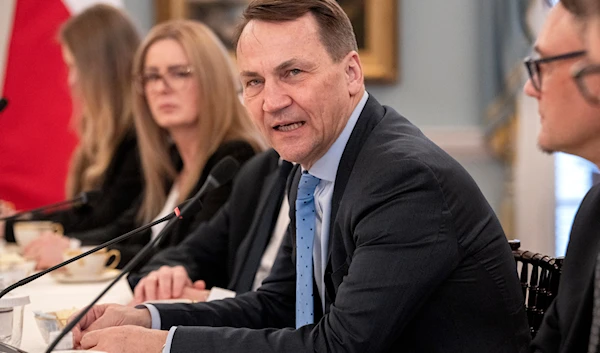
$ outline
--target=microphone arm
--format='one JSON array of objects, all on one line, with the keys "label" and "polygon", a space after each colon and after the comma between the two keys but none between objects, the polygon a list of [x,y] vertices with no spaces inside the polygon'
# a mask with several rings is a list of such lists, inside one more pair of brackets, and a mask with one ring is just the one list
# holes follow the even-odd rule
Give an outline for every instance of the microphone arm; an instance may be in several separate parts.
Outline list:
[{"label": "microphone arm", "polygon": [[[122,277],[138,265],[150,252],[154,247],[165,235],[169,233],[178,219],[182,219],[185,214],[196,212],[201,205],[200,199],[207,193],[213,189],[230,181],[237,172],[239,165],[237,161],[232,157],[228,156],[219,162],[211,171],[205,183],[192,199],[185,205],[176,219],[168,222],[161,232],[138,252],[135,257],[125,265],[121,272],[101,293],[72,320],[66,325],[60,333],[48,347],[45,353],[51,353],[61,339],[79,323],[79,322],[89,311]],[[178,208],[176,208],[174,213],[178,213]]]},{"label": "microphone arm", "polygon": [[136,266],[137,266],[140,261],[144,259],[151,250],[172,227],[176,222],[173,221],[168,223],[158,235],[142,248],[123,268],[117,277],[111,281],[111,283],[87,306],[71,321],[67,324],[61,332],[47,348],[46,353],[51,353],[61,339],[70,331],[74,328],[74,327],[109,290],[124,276]]},{"label": "microphone arm", "polygon": [[0,298],[15,289],[29,283],[34,280],[48,273],[65,266],[86,256],[113,244],[129,238],[134,235],[155,225],[168,220],[176,216],[179,210],[176,207],[176,211],[162,218],[131,231],[104,243],[92,249],[47,269],[25,278],[5,288],[4,290],[0,291]]},{"label": "microphone arm", "polygon": [[9,221],[18,219],[28,214],[35,214],[61,208],[65,206],[68,206],[80,204],[83,205],[88,203],[96,196],[95,194],[99,191],[91,191],[89,192],[83,192],[79,194],[76,198],[59,202],[53,204],[47,205],[27,211],[23,211],[8,217],[1,217],[0,221]]}]

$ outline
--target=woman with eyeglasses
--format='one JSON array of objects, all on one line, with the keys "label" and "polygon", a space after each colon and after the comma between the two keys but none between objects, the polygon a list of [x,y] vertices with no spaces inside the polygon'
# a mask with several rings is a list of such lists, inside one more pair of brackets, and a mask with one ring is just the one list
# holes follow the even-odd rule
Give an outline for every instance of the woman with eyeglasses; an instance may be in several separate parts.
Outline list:
[{"label": "woman with eyeglasses", "polygon": [[[187,20],[176,20],[157,25],[149,33],[138,49],[133,62],[133,110],[144,180],[144,190],[138,202],[109,225],[73,235],[85,245],[95,245],[114,238],[134,228],[170,214],[176,206],[194,195],[205,182],[212,168],[225,157],[230,156],[242,164],[264,148],[264,143],[251,121],[237,94],[237,81],[226,49],[209,28],[200,23]],[[209,220],[226,201],[231,190],[231,182],[209,192],[202,201],[202,210],[177,221],[175,226],[158,244],[155,251],[178,244],[201,223]],[[166,223],[162,223],[154,226],[149,230],[111,247],[119,250],[121,254],[120,268],[138,253],[142,246],[158,235]],[[44,251],[50,266],[61,261],[60,253]]]},{"label": "woman with eyeglasses", "polygon": [[[66,235],[107,225],[130,207],[140,195],[142,187],[139,156],[134,126],[131,84],[133,58],[140,42],[139,36],[131,20],[119,9],[106,5],[95,5],[64,23],[58,33],[64,61],[68,68],[68,80],[73,102],[72,126],[79,137],[79,143],[72,156],[67,180],[66,197],[72,199],[82,192],[99,190],[99,197],[82,207],[46,215],[35,215],[31,220],[49,220],[62,224]],[[45,248],[49,251],[69,246],[69,239],[47,233],[24,250],[26,255],[38,261],[38,267],[48,267],[40,249]],[[15,213],[6,203],[0,202],[0,217]],[[14,241],[12,221],[6,224],[6,241]],[[0,233],[4,232],[4,225],[0,224]]]},{"label": "woman with eyeglasses", "polygon": [[[172,212],[176,206],[194,195],[205,182],[212,168],[225,157],[230,156],[242,164],[264,148],[264,143],[251,121],[237,94],[238,82],[235,78],[232,64],[225,48],[209,28],[200,23],[187,20],[176,20],[157,25],[149,33],[136,53],[133,68],[134,79],[133,92],[134,119],[140,151],[144,181],[144,190],[138,206],[133,207],[109,226],[75,235],[85,245],[93,245],[113,238],[135,227],[163,217]],[[231,190],[231,182],[209,192],[203,200],[201,211],[177,221],[176,225],[159,243],[155,250],[159,250],[179,243],[201,223],[209,220],[226,201]],[[134,236],[128,240],[112,246],[121,252],[120,268],[128,262],[142,247],[159,234],[165,223],[153,227],[148,232]]]},{"label": "woman with eyeglasses", "polygon": [[[141,45],[134,60],[135,90],[134,102],[135,120],[140,146],[145,184],[142,204],[137,216],[138,224],[146,223],[171,212],[173,207],[194,195],[204,183],[212,167],[227,156],[233,156],[241,165],[266,146],[250,119],[248,113],[238,97],[238,84],[228,52],[213,32],[204,24],[188,20],[176,20],[157,25],[152,29]],[[202,222],[209,220],[226,201],[231,190],[231,182],[207,194],[200,212],[180,221],[159,248],[176,245]],[[159,225],[152,228],[152,237],[156,236],[163,227]]]}]

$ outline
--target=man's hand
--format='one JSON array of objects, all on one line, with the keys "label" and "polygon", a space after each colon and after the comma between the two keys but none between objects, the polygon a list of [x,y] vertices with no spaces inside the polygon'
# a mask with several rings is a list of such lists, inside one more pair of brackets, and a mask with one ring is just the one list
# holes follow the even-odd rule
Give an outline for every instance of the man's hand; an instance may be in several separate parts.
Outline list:
[{"label": "man's hand", "polygon": [[42,235],[31,242],[25,247],[24,252],[25,257],[36,261],[36,270],[40,270],[48,268],[63,262],[63,252],[70,247],[70,241],[68,237],[62,236],[50,231],[45,231]]},{"label": "man's hand", "polygon": [[191,288],[199,290],[205,290],[205,285],[204,281],[198,281],[193,284],[187,272],[183,266],[178,266],[172,267],[166,266],[162,266],[159,270],[151,272],[138,283],[134,291],[134,299],[133,304],[136,305],[147,301],[169,299],[176,299],[183,298],[184,292],[184,288]]},{"label": "man's hand", "polygon": [[[146,328],[150,328],[152,323],[150,312],[146,309],[137,309],[115,304],[106,304],[102,305],[97,305],[92,308],[72,330],[75,348],[79,346],[83,336],[88,333],[94,331],[116,326],[134,325]],[[71,320],[78,314],[75,314],[69,319]]]},{"label": "man's hand", "polygon": [[165,343],[168,335],[168,331],[152,330],[135,326],[122,326],[103,329],[87,333],[82,337],[80,349],[103,351],[113,353],[161,353],[161,348]]}]

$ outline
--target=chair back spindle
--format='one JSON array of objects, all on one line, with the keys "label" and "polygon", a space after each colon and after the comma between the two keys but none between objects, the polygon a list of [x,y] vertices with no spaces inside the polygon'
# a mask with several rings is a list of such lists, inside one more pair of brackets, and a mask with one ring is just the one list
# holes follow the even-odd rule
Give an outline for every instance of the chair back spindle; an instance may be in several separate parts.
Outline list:
[{"label": "chair back spindle", "polygon": [[525,301],[526,310],[532,336],[534,338],[541,324],[544,314],[555,297],[558,291],[563,258],[554,258],[537,253],[520,249],[520,241],[516,240],[509,241],[517,267],[517,272],[519,275]]}]

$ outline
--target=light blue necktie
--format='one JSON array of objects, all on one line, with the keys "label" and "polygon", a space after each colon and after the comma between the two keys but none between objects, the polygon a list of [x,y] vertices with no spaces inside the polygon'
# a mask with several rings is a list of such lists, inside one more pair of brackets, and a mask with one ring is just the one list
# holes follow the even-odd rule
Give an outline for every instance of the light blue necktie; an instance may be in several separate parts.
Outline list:
[{"label": "light blue necktie", "polygon": [[298,187],[298,192],[296,200],[296,328],[309,324],[314,323],[313,275],[313,262],[312,255],[316,221],[315,214],[314,192],[316,187],[321,180],[305,172],[303,172]]}]

